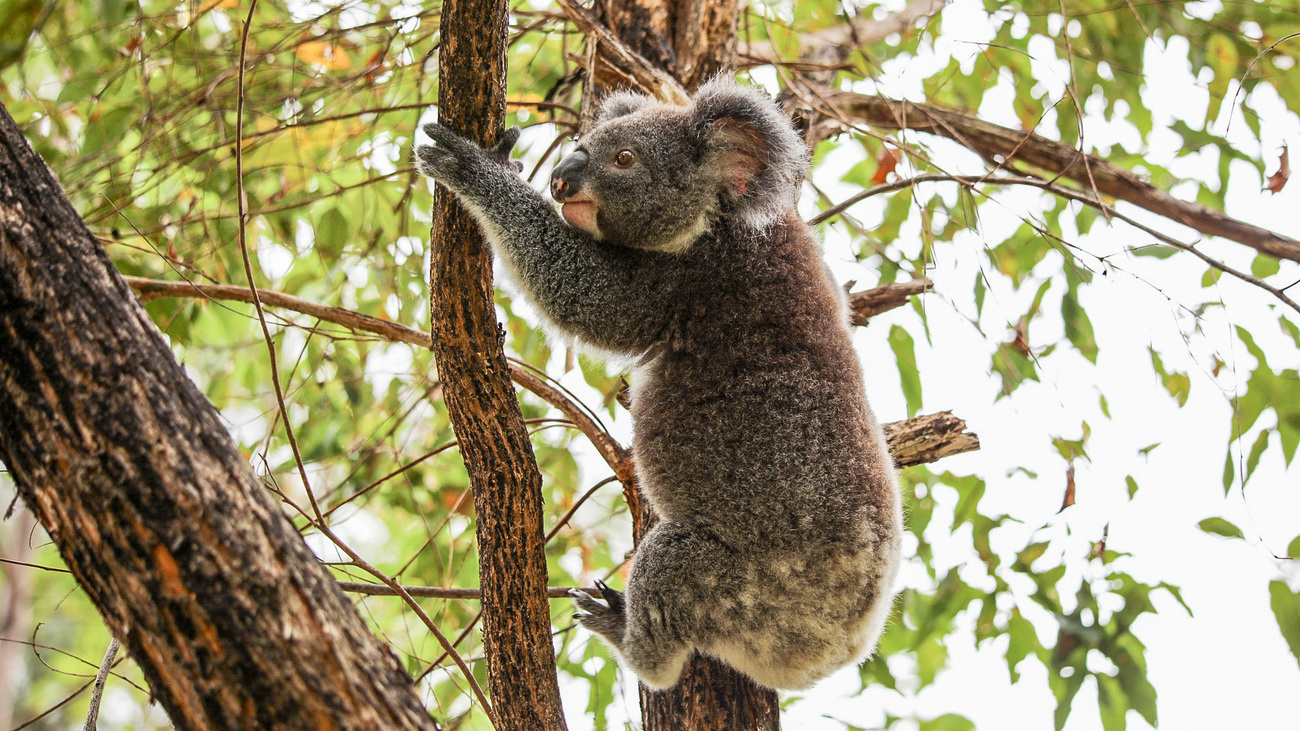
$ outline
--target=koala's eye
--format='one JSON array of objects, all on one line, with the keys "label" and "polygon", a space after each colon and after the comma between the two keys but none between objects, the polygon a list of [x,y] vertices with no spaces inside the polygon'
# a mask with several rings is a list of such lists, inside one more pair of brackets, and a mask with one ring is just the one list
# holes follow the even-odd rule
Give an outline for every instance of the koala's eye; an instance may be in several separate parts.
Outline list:
[{"label": "koala's eye", "polygon": [[627,149],[619,151],[614,158],[615,165],[621,168],[630,168],[636,161],[636,156],[634,152]]}]

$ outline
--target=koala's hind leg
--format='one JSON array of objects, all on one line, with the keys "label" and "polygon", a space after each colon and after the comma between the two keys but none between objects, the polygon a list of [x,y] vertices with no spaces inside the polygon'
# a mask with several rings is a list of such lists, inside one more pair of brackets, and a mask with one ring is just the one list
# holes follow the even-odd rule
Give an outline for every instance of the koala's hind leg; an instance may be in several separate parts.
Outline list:
[{"label": "koala's hind leg", "polygon": [[730,551],[707,532],[695,526],[667,521],[655,526],[643,539],[636,552],[626,592],[621,594],[602,586],[605,605],[584,594],[574,597],[583,613],[576,616],[583,625],[599,634],[612,645],[628,666],[649,687],[661,689],[675,685],[690,654],[710,633],[709,627],[723,579],[728,569]]}]

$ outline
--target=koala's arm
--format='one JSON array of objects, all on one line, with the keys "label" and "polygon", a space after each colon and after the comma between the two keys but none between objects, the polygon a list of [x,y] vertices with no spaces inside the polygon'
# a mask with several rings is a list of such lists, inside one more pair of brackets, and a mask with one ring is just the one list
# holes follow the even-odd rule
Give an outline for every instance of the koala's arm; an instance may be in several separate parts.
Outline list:
[{"label": "koala's arm", "polygon": [[453,192],[478,222],[512,276],[541,313],[564,332],[587,343],[612,352],[638,354],[650,347],[663,331],[669,316],[673,279],[657,254],[601,243],[568,225],[545,199],[522,179],[508,156],[520,133],[517,127],[506,131],[497,145],[485,150],[435,123],[423,128],[434,144],[416,146],[418,169]]}]

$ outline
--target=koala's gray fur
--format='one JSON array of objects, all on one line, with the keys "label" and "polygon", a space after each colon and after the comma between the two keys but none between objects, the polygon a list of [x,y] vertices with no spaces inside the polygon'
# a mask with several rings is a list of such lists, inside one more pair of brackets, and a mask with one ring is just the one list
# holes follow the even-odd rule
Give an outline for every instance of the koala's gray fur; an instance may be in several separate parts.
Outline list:
[{"label": "koala's gray fur", "polygon": [[627,92],[610,96],[592,130],[556,168],[551,191],[564,205],[561,215],[518,176],[508,158],[519,131],[512,130],[491,150],[483,150],[435,124],[424,127],[434,144],[417,147],[419,168],[455,193],[479,221],[515,282],[553,325],[583,343],[637,359],[633,372],[634,453],[640,488],[662,518],[638,546],[624,594],[602,586],[603,601],[575,592],[579,622],[605,639],[648,687],[674,686],[693,649],[720,659],[766,686],[798,690],[872,653],[892,604],[902,531],[900,501],[891,458],[864,394],[860,366],[852,349],[842,295],[822,262],[816,241],[793,207],[807,161],[802,143],[768,96],[719,79],[702,88],[688,107],[668,106]]}]

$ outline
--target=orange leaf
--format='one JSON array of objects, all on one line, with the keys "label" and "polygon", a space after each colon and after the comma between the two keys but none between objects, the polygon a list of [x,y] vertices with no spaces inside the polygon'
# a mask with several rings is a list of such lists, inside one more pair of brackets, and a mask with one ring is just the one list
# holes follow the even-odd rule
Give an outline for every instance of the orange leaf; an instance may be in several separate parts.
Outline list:
[{"label": "orange leaf", "polygon": [[351,68],[351,62],[343,48],[334,44],[318,41],[308,41],[297,45],[296,54],[305,62],[321,65],[328,70]]},{"label": "orange leaf", "polygon": [[872,185],[879,185],[884,184],[887,180],[888,176],[894,172],[898,163],[897,157],[887,148],[882,147],[878,159],[878,166],[871,180]]}]

